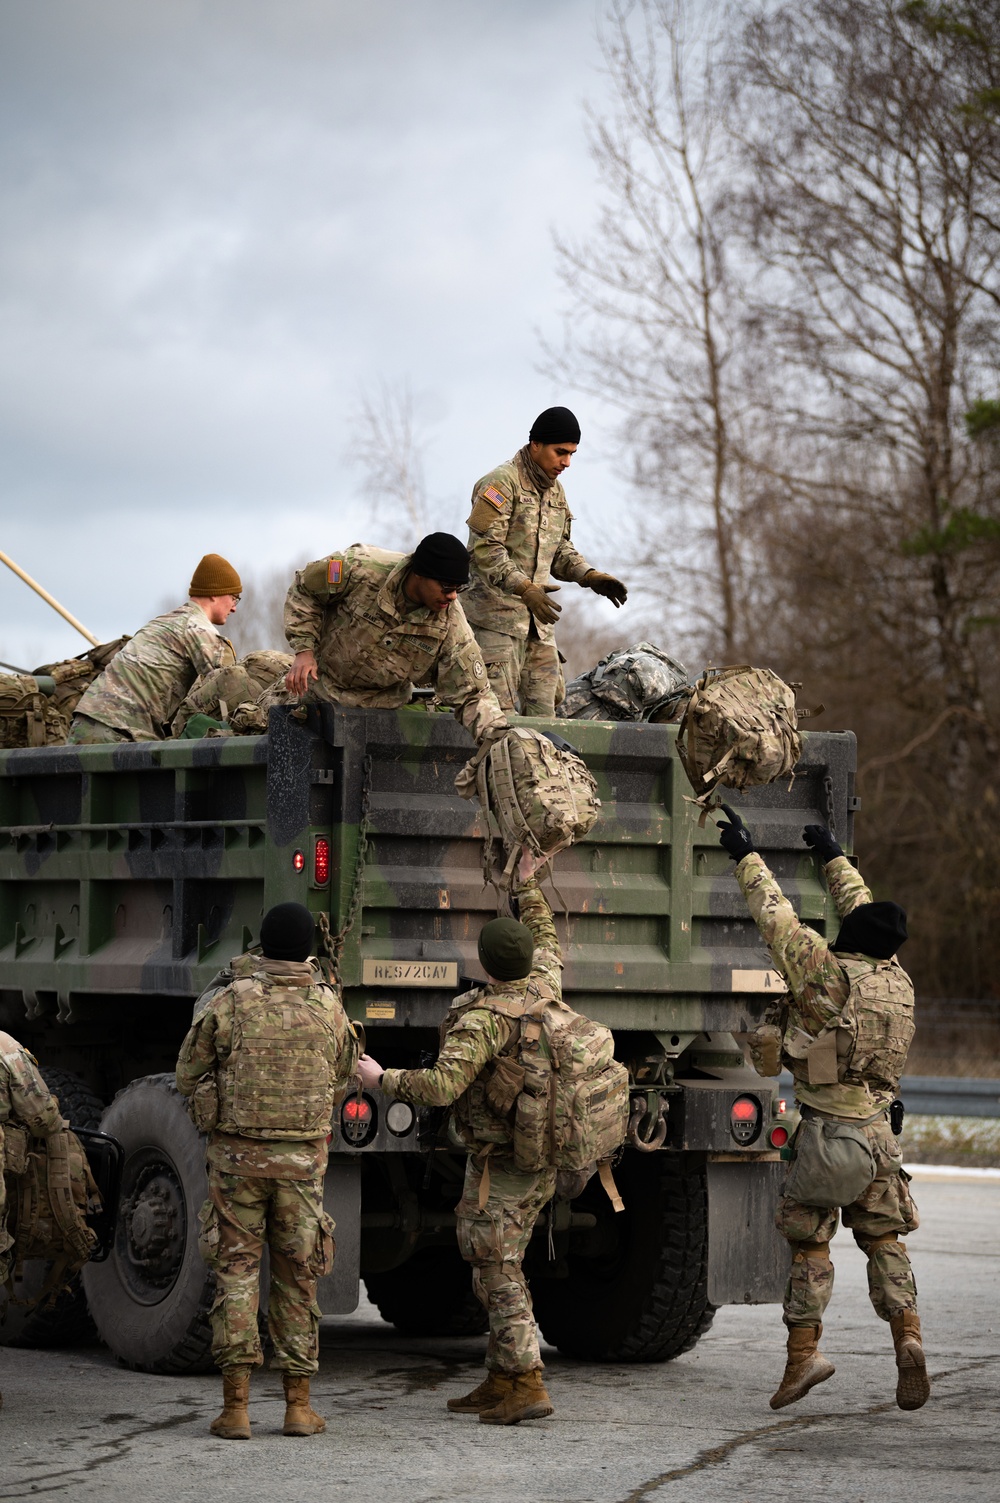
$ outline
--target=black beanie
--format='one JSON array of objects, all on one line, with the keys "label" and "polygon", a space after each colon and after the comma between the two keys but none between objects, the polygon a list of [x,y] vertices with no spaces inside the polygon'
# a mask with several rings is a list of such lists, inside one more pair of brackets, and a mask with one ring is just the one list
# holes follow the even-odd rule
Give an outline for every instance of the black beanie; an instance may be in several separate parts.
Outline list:
[{"label": "black beanie", "polygon": [[535,420],[529,434],[529,441],[545,444],[572,443],[579,444],[582,435],[577,418],[567,407],[557,406],[545,410]]},{"label": "black beanie", "polygon": [[269,959],[301,962],[306,960],[312,949],[314,940],[314,917],[305,906],[296,902],[287,902],[272,907],[264,916],[261,927],[260,940],[264,956]]},{"label": "black beanie", "polygon": [[437,532],[428,535],[419,542],[411,557],[411,569],[417,574],[444,584],[458,586],[467,584],[470,576],[469,555],[466,546],[455,536],[442,532]]},{"label": "black beanie", "polygon": [[531,971],[534,951],[534,941],[531,931],[524,925],[510,918],[497,918],[486,924],[480,933],[478,944],[479,961],[488,975],[502,981],[519,979],[527,976]]},{"label": "black beanie", "polygon": [[843,919],[839,933],[832,947],[835,952],[864,955],[877,959],[890,959],[908,938],[905,910],[890,900],[859,905]]}]

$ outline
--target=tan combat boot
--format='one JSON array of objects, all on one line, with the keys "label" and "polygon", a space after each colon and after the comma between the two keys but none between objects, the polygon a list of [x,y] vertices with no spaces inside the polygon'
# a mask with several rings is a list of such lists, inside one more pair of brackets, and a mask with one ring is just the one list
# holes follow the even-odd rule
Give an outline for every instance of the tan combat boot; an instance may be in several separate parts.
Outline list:
[{"label": "tan combat boot", "polygon": [[236,1439],[250,1439],[251,1433],[248,1410],[250,1367],[233,1367],[223,1370],[223,1410],[210,1425],[211,1434],[221,1438]]},{"label": "tan combat boot", "polygon": [[920,1321],[916,1311],[903,1311],[891,1317],[890,1325],[895,1347],[898,1373],[896,1393],[897,1406],[904,1410],[914,1410],[922,1407],[930,1395],[930,1383],[926,1368],[926,1361],[922,1346]]},{"label": "tan combat boot", "polygon": [[831,1377],[836,1369],[817,1349],[822,1332],[822,1323],[812,1326],[795,1326],[788,1329],[786,1367],[779,1387],[770,1400],[770,1408],[777,1410],[799,1400],[813,1387]]},{"label": "tan combat boot", "polygon": [[283,1382],[286,1405],[283,1432],[285,1436],[306,1436],[323,1432],[326,1428],[326,1421],[312,1409],[310,1403],[310,1382],[308,1377],[284,1373]]},{"label": "tan combat boot", "polygon": [[471,1414],[494,1408],[511,1394],[514,1384],[513,1377],[499,1372],[489,1371],[485,1380],[467,1395],[447,1400],[447,1408],[453,1412]]},{"label": "tan combat boot", "polygon": [[515,1375],[509,1380],[511,1385],[509,1393],[492,1409],[481,1411],[479,1415],[480,1422],[501,1425],[515,1424],[525,1420],[547,1417],[553,1413],[553,1407],[542,1381],[541,1369],[533,1370]]}]

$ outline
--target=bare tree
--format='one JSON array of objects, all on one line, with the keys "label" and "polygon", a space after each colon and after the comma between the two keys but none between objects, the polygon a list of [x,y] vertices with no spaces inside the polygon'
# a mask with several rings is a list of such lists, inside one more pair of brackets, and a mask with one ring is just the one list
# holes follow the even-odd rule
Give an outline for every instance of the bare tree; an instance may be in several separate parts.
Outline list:
[{"label": "bare tree", "polygon": [[428,504],[425,469],[427,441],[418,424],[415,396],[407,379],[394,383],[380,379],[374,392],[362,392],[352,423],[352,445],[347,458],[362,471],[362,490],[371,503],[373,518],[383,525],[390,525],[399,536],[398,547],[411,548],[428,530]]},{"label": "bare tree", "polygon": [[731,660],[745,634],[741,526],[746,499],[738,438],[744,419],[746,376],[736,370],[739,292],[717,208],[727,170],[724,95],[718,72],[720,6],[706,8],[690,0],[610,0],[601,43],[613,101],[607,113],[589,110],[591,148],[607,196],[595,233],[582,245],[557,240],[560,275],[571,296],[566,344],[552,362],[577,385],[615,403],[625,415],[619,432],[640,494],[639,540],[647,587],[680,602],[687,627],[694,618],[704,644]]}]

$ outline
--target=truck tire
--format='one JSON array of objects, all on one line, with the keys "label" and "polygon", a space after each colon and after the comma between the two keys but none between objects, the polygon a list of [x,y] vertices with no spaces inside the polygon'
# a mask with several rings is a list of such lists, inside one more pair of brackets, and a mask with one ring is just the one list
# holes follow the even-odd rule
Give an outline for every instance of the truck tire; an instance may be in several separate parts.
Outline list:
[{"label": "truck tire", "polygon": [[[8,1303],[0,1333],[0,1344],[24,1348],[45,1349],[93,1345],[98,1341],[97,1331],[90,1316],[80,1276],[76,1275],[59,1294],[51,1307],[28,1310],[16,1303]],[[58,1099],[62,1113],[72,1126],[95,1128],[99,1125],[105,1104],[78,1075],[65,1070],[44,1066],[39,1069],[45,1083]],[[32,1299],[43,1287],[51,1266],[51,1260],[31,1259],[24,1264],[23,1276],[15,1293],[17,1299]]]},{"label": "truck tire", "polygon": [[487,1313],[472,1290],[471,1269],[454,1246],[431,1246],[419,1250],[407,1262],[390,1271],[364,1276],[368,1295],[384,1319],[404,1335],[418,1337],[462,1337],[479,1335],[488,1329]]},{"label": "truck tire", "polygon": [[98,1335],[127,1367],[153,1373],[174,1374],[209,1370],[211,1364],[209,1313],[213,1296],[213,1277],[200,1256],[198,1244],[198,1212],[207,1195],[204,1140],[189,1118],[171,1073],[136,1079],[118,1093],[102,1119],[101,1128],[119,1139],[125,1151],[121,1206],[114,1248],[106,1262],[87,1264],[82,1278]]},{"label": "truck tire", "polygon": [[704,1166],[688,1157],[659,1152],[645,1156],[630,1150],[614,1172],[626,1209],[616,1214],[595,1175],[574,1208],[596,1214],[599,1227],[574,1249],[571,1241],[566,1278],[536,1278],[531,1285],[535,1313],[545,1340],[567,1355],[589,1361],[656,1362],[673,1358],[690,1349],[710,1326],[715,1312],[707,1298],[707,1190]]}]

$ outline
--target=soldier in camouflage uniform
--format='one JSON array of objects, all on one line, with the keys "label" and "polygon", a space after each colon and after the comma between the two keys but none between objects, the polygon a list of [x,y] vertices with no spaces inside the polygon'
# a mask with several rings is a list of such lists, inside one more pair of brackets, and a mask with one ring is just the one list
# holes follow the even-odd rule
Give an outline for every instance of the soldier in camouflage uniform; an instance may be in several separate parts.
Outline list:
[{"label": "soldier in camouflage uniform", "polygon": [[201,560],[191,580],[189,603],[144,625],[116,655],[79,700],[68,737],[69,743],[82,744],[159,741],[170,736],[170,725],[197,677],[237,660],[231,643],[217,632],[236,608],[242,588],[238,572],[219,555],[209,554]]},{"label": "soldier in camouflage uniform", "polygon": [[0,1287],[11,1277],[11,1252],[15,1240],[8,1229],[8,1210],[4,1168],[4,1124],[23,1127],[33,1137],[48,1138],[70,1125],[62,1116],[58,1100],[48,1089],[31,1054],[10,1035],[0,1030]]},{"label": "soldier in camouflage uniform", "polygon": [[257,1320],[261,1255],[266,1241],[270,1255],[269,1327],[287,1401],[283,1434],[301,1436],[324,1431],[326,1423],[309,1406],[309,1378],[318,1368],[317,1280],[333,1269],[333,1223],[323,1209],[323,1187],[334,1108],[344,1096],[357,1059],[357,1044],[336,988],[319,983],[308,957],[314,934],[313,916],[300,904],[288,903],[269,910],[261,926],[262,958],[251,976],[242,975],[207,1000],[182,1044],[176,1074],[178,1090],[190,1099],[194,1122],[208,1134],[209,1199],[202,1211],[201,1251],[216,1275],[216,1296],[212,1311],[213,1355],[223,1374],[224,1407],[210,1429],[221,1438],[250,1438],[248,1403],[250,1370],[262,1362]]},{"label": "soldier in camouflage uniform", "polygon": [[433,685],[441,702],[451,707],[477,740],[508,725],[491,688],[482,657],[456,595],[468,585],[469,555],[458,539],[440,532],[425,537],[411,556],[360,545],[316,561],[298,573],[285,602],[285,631],[296,658],[286,680],[290,692],[343,704],[395,708],[407,703],[415,685]]},{"label": "soldier in camouflage uniform", "polygon": [[[894,956],[907,937],[905,914],[894,902],[877,903],[827,828],[807,825],[803,837],[820,858],[842,925],[832,945],[800,921],[754,846],[745,824],[725,805],[730,824],[720,826],[720,840],[737,864],[735,873],[754,919],[789,990],[750,1038],[751,1055],[759,1074],[777,1075],[782,1062],[792,1070],[804,1120],[800,1134],[815,1124],[816,1139],[822,1146],[830,1123],[853,1129],[870,1151],[874,1174],[867,1188],[840,1212],[867,1258],[870,1297],[877,1315],[891,1325],[897,1364],[896,1401],[901,1409],[919,1409],[930,1395],[913,1276],[905,1244],[899,1240],[920,1225],[899,1145],[888,1120],[914,1030],[912,984]],[[823,1315],[832,1293],[834,1276],[829,1246],[838,1224],[838,1205],[809,1203],[810,1177],[807,1159],[805,1170],[790,1182],[796,1193],[781,1196],[775,1222],[792,1247],[793,1260],[783,1308],[788,1334],[788,1359],[782,1382],[770,1403],[775,1410],[800,1399],[809,1389],[833,1375],[834,1367],[818,1350]]]},{"label": "soldier in camouflage uniform", "polygon": [[550,580],[574,581],[612,600],[617,608],[627,599],[627,589],[618,579],[593,569],[571,543],[571,515],[560,480],[580,442],[580,428],[570,410],[558,406],[541,413],[531,428],[528,442],[513,459],[484,476],[473,489],[469,547],[472,557],[472,587],[463,605],[480,646],[501,707],[529,716],[552,716],[565,688],[553,628],[562,607],[549,597],[559,589]]},{"label": "soldier in camouflage uniform", "polygon": [[459,1249],[473,1268],[474,1289],[490,1315],[486,1379],[467,1396],[447,1401],[453,1412],[476,1413],[485,1424],[508,1424],[552,1414],[552,1405],[542,1381],[542,1367],[530,1294],[520,1267],[537,1218],[555,1191],[556,1170],[524,1173],[513,1163],[511,1110],[517,1091],[512,1095],[503,1069],[510,1064],[508,1052],[519,1033],[516,1020],[538,996],[561,998],[561,953],[549,905],[534,878],[521,885],[518,895],[521,923],[499,918],[485,925],[479,937],[479,957],[490,983],[457,998],[441,1025],[441,1046],[437,1063],[428,1069],[382,1071],[377,1062],[363,1055],[358,1071],[369,1088],[380,1088],[386,1095],[424,1106],[454,1106],[455,1125],[470,1151],[457,1219]]}]

